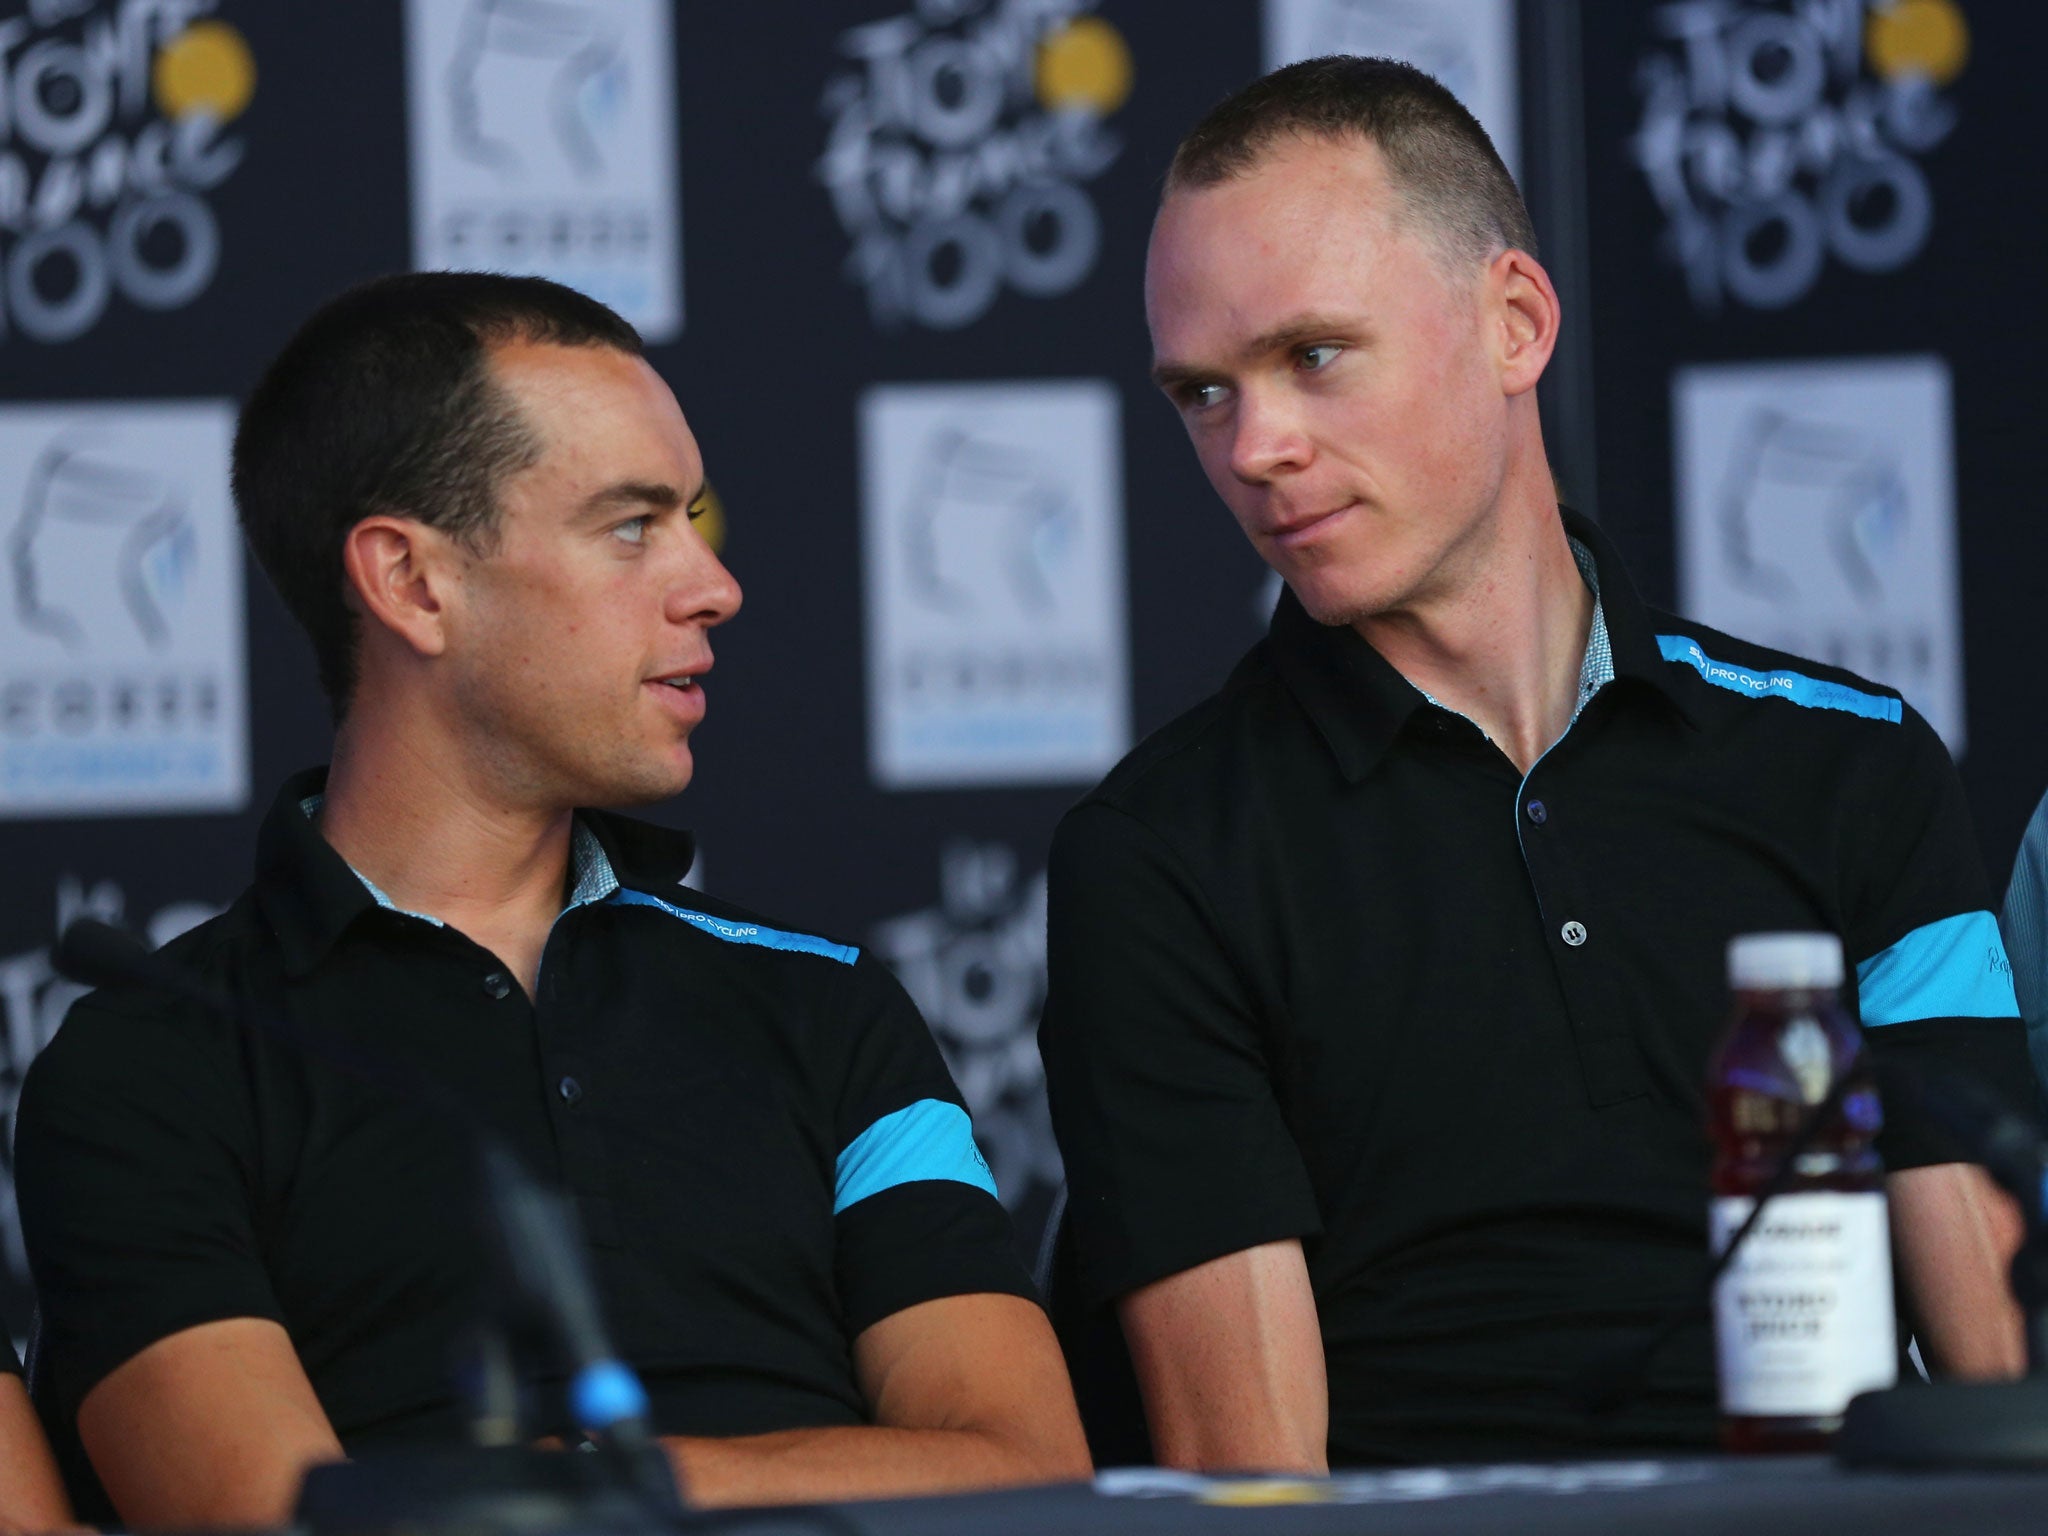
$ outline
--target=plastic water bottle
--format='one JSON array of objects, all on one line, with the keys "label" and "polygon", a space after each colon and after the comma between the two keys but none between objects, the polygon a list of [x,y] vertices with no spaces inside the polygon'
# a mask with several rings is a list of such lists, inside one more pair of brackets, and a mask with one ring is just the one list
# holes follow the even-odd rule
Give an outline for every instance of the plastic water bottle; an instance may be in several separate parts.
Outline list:
[{"label": "plastic water bottle", "polygon": [[1711,1065],[1708,1118],[1715,1147],[1710,1230],[1716,1254],[1723,1252],[1789,1154],[1803,1123],[1842,1077],[1849,1079],[1837,1111],[1793,1161],[1791,1182],[1768,1205],[1715,1287],[1714,1306],[1723,1442],[1735,1451],[1796,1451],[1822,1448],[1839,1424],[1851,1396],[1894,1384],[1898,1368],[1884,1171],[1872,1144],[1883,1118],[1859,1027],[1840,1001],[1844,954],[1838,937],[1820,933],[1769,933],[1737,937],[1727,950],[1735,1017]]}]

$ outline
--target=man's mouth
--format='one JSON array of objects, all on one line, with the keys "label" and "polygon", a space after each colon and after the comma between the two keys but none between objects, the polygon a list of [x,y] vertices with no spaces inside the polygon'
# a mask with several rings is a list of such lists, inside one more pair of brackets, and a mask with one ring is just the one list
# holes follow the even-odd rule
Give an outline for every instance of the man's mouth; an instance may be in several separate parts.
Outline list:
[{"label": "man's mouth", "polygon": [[1355,503],[1347,503],[1324,511],[1288,516],[1276,521],[1266,532],[1266,538],[1283,547],[1290,547],[1310,541],[1334,519],[1350,509]]}]

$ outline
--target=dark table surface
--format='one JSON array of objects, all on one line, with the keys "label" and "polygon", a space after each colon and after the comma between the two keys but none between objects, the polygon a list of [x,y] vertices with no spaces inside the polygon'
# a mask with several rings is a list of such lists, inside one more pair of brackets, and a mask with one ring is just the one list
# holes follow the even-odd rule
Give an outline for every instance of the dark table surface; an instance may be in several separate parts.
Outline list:
[{"label": "dark table surface", "polygon": [[837,1506],[806,1517],[795,1512],[746,1518],[743,1526],[758,1536],[810,1531],[886,1536],[1152,1536],[1156,1533],[1304,1536],[1357,1532],[1410,1536],[1574,1536],[1578,1533],[1638,1531],[1674,1536],[2048,1536],[2048,1473],[1844,1471],[1822,1456],[1411,1469],[1341,1475],[1330,1480],[1202,1479],[1148,1470],[1111,1471],[1085,1486]]}]

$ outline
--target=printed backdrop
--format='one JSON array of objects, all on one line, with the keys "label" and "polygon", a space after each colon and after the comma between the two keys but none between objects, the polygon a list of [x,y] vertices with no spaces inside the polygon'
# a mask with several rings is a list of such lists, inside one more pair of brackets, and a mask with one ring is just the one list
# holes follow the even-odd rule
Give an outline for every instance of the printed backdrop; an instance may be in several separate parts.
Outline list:
[{"label": "printed backdrop", "polygon": [[[1044,847],[1058,813],[1135,740],[1211,690],[1261,630],[1275,591],[1202,480],[1172,412],[1151,391],[1139,287],[1147,226],[1172,143],[1205,107],[1267,66],[1326,51],[1395,52],[1439,73],[1491,128],[1527,190],[1567,308],[1567,338],[1545,387],[1546,422],[1566,493],[1610,528],[1653,600],[1899,684],[1958,752],[1997,885],[2048,770],[2038,635],[2048,557],[2031,457],[2044,409],[2035,269],[2048,221],[2031,163],[2039,55],[2026,6],[1977,0],[1400,0],[867,0],[748,6],[645,0],[362,0],[317,7],[244,0],[0,0],[0,1114],[76,992],[47,965],[54,932],[87,913],[162,941],[219,908],[246,882],[254,825],[280,777],[325,755],[329,732],[306,648],[235,538],[224,465],[235,400],[312,306],[356,279],[421,264],[541,271],[605,298],[642,327],[704,445],[746,613],[721,635],[695,786],[652,814],[700,834],[704,885],[783,920],[873,946],[903,976],[953,1063],[1028,1254],[1060,1181],[1032,1034],[1044,989]],[[20,1330],[30,1303],[9,1183],[0,1175],[0,1308]]]}]

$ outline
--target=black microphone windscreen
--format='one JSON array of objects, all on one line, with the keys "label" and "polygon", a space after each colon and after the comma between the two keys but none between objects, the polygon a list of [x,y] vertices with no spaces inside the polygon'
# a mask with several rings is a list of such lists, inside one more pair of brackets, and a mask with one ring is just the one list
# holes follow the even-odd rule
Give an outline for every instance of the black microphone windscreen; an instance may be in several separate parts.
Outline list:
[{"label": "black microphone windscreen", "polygon": [[142,941],[129,932],[92,918],[79,918],[67,926],[52,949],[51,960],[56,970],[68,979],[93,987],[161,983],[165,966]]}]

